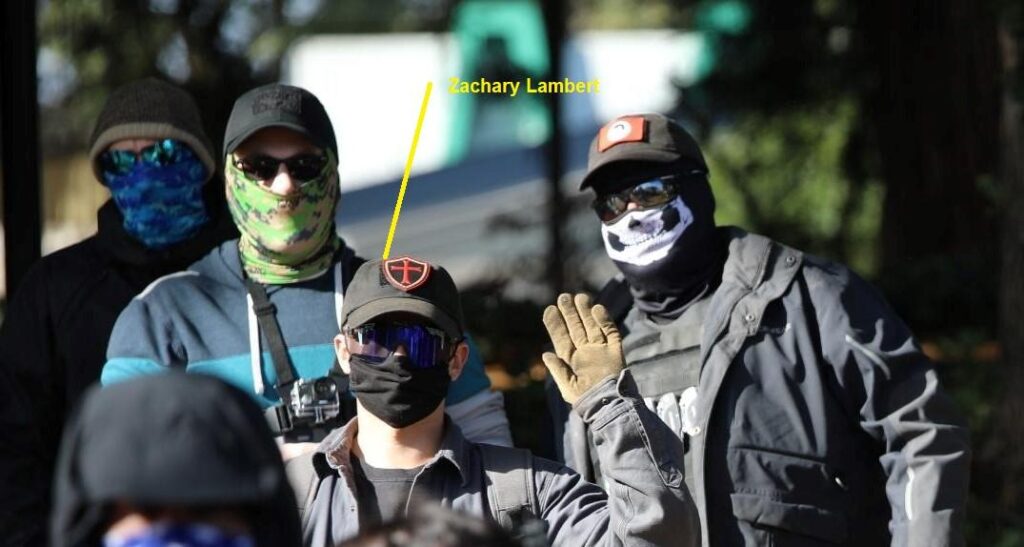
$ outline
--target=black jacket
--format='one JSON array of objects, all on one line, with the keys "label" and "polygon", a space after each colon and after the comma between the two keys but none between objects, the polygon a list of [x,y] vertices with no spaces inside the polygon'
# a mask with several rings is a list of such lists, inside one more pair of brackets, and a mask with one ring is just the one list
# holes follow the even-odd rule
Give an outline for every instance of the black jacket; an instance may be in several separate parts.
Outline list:
[{"label": "black jacket", "polygon": [[[888,545],[934,547],[962,545],[970,453],[966,423],[939,386],[934,366],[921,351],[910,331],[874,288],[843,266],[802,253],[760,236],[728,228],[729,249],[721,284],[712,297],[699,336],[701,369],[692,422],[681,424],[695,469],[693,497],[699,502],[703,545],[734,546]],[[574,468],[586,468],[586,438],[570,420],[562,451]],[[623,320],[627,330],[646,319],[633,308]],[[629,334],[623,338],[623,347],[631,345]]]},{"label": "black jacket", "polygon": [[98,379],[104,362],[108,339],[116,319],[130,300],[156,278],[185,268],[222,241],[238,236],[222,199],[223,186],[212,181],[206,185],[207,204],[213,218],[195,237],[162,251],[149,250],[123,230],[121,214],[111,199],[98,212],[98,234],[43,258],[33,266],[9,304],[0,333],[0,527],[0,543],[7,545],[43,545],[53,467],[65,420],[84,390]]}]

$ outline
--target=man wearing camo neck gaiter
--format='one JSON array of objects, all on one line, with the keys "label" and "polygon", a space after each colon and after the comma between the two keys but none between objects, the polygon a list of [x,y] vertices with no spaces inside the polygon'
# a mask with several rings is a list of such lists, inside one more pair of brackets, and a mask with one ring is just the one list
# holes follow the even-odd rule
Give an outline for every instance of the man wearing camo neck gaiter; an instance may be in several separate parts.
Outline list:
[{"label": "man wearing camo neck gaiter", "polygon": [[[320,100],[306,89],[275,83],[244,93],[236,102],[227,125],[223,151],[227,202],[241,238],[227,242],[192,266],[187,273],[159,280],[125,310],[115,325],[102,378],[105,385],[128,377],[174,368],[217,375],[252,393],[287,441],[312,441],[328,427],[324,424],[308,432],[288,429],[300,412],[301,395],[292,396],[303,381],[336,380],[339,392],[347,390],[347,380],[339,380],[332,340],[338,331],[341,307],[349,280],[362,262],[335,232],[334,213],[339,199],[337,145],[333,127]],[[455,420],[472,439],[501,444],[511,443],[500,394],[492,392],[478,357],[469,361],[466,372],[450,386],[446,398]],[[354,412],[351,396],[342,392],[339,420],[347,419],[346,409]]]}]

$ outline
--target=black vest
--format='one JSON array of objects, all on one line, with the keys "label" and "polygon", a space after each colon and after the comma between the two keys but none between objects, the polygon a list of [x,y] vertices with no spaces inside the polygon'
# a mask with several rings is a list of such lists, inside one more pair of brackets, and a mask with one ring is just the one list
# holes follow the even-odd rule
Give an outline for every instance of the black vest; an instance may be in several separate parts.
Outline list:
[{"label": "black vest", "polygon": [[[695,425],[693,412],[700,372],[700,345],[703,332],[703,322],[712,297],[709,293],[693,304],[678,318],[670,323],[658,324],[644,317],[642,313],[633,306],[619,323],[624,335],[622,345],[625,359],[646,406],[673,430],[683,442],[687,460],[685,481],[692,491],[692,475],[690,471],[688,434]],[[595,480],[601,485],[601,472],[592,436],[588,431],[586,436],[588,456]]]}]

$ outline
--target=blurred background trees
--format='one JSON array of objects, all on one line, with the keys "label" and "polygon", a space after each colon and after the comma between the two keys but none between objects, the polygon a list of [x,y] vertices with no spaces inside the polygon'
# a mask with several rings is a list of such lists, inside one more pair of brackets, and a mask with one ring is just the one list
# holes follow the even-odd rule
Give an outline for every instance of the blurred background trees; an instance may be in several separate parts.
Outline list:
[{"label": "blurred background trees", "polygon": [[[709,157],[721,224],[734,223],[815,253],[848,263],[883,288],[891,303],[913,328],[972,422],[975,451],[970,512],[970,545],[1024,545],[1024,355],[1024,122],[1021,106],[1024,101],[1024,6],[1015,0],[654,0],[566,0],[563,16],[568,33],[594,29],[668,28],[699,32],[707,44],[698,81],[678,82],[674,114],[697,134]],[[459,3],[454,0],[45,0],[40,3],[40,93],[44,152],[84,149],[90,128],[109,90],[125,82],[154,74],[177,82],[193,93],[204,113],[210,136],[218,141],[233,100],[245,90],[280,77],[282,55],[296,38],[319,33],[443,32],[450,29]],[[567,240],[556,260],[566,268],[553,274],[550,255],[523,256],[503,279],[466,289],[469,323],[493,369],[509,386],[509,408],[519,442],[543,450],[543,440],[536,426],[543,403],[537,357],[543,341],[539,325],[540,304],[527,299],[510,301],[501,288],[516,277],[586,289],[575,258],[600,251],[584,197],[567,196],[563,230],[594,233],[580,249]],[[517,230],[558,216],[532,215],[494,220],[495,230]]]},{"label": "blurred background trees", "polygon": [[[743,32],[720,32],[718,67],[704,83],[681,91],[680,112],[698,111],[706,119],[727,113],[740,118],[726,132],[749,125],[738,138],[752,141],[748,151],[729,142],[717,155],[719,124],[711,124],[711,149],[740,198],[745,223],[753,229],[849,263],[871,276],[918,335],[972,421],[975,451],[970,544],[1024,545],[1024,457],[1017,447],[1024,445],[1022,393],[1024,374],[1020,321],[1022,260],[1021,192],[1020,92],[1021,8],[1017,5],[961,0],[935,1],[863,2],[747,2],[751,17]],[[767,149],[780,156],[758,162]]]}]

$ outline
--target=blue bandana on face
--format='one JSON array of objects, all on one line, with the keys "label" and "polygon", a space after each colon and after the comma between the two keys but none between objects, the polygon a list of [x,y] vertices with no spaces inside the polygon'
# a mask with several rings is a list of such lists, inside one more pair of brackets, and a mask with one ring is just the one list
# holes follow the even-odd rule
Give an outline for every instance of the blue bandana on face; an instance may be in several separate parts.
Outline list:
[{"label": "blue bandana on face", "polygon": [[124,229],[150,249],[161,249],[182,241],[197,233],[209,219],[202,197],[202,188],[206,178],[206,167],[190,150],[183,150],[181,160],[165,165],[156,165],[143,161],[136,161],[129,172],[122,174],[103,171],[103,178],[124,218]]},{"label": "blue bandana on face", "polygon": [[132,536],[123,538],[105,537],[103,541],[103,547],[255,547],[255,542],[251,537],[244,535],[232,535],[212,525],[183,523],[163,523],[154,525]]}]

